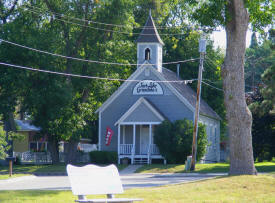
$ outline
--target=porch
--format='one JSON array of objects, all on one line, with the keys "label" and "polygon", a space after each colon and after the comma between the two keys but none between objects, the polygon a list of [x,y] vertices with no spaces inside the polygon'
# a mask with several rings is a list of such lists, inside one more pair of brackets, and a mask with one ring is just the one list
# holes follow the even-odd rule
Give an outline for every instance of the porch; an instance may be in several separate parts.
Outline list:
[{"label": "porch", "polygon": [[131,160],[131,164],[150,164],[153,159],[164,159],[160,154],[158,148],[154,142],[154,132],[155,126],[160,123],[148,123],[140,124],[136,123],[130,124],[124,124],[118,124],[118,159],[120,164],[122,159],[127,158]]},{"label": "porch", "polygon": [[161,159],[165,161],[163,157],[161,156],[157,147],[154,142],[154,131],[155,127],[161,123],[165,119],[161,113],[144,97],[140,97],[121,117],[121,118],[114,124],[118,126],[118,162],[121,163],[121,159],[125,158],[129,158],[131,160],[131,164],[150,164],[153,159]]}]

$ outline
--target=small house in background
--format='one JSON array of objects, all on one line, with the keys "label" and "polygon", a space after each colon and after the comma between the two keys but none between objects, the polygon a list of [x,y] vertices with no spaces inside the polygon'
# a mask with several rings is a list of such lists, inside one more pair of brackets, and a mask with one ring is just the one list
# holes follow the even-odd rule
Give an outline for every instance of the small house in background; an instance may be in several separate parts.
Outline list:
[{"label": "small house in background", "polygon": [[93,140],[86,138],[81,138],[77,146],[78,151],[86,152],[97,151],[97,146],[96,144],[92,144],[91,140],[92,141]]},{"label": "small house in background", "polygon": [[17,132],[25,136],[23,140],[14,140],[13,143],[13,151],[16,152],[24,152],[28,151],[35,152],[43,152],[47,151],[48,148],[47,137],[39,138],[36,136],[35,136],[40,130],[40,128],[33,125],[32,125],[30,121],[24,120],[19,120],[15,119],[15,122],[17,126]]},{"label": "small house in background", "polygon": [[[137,41],[137,61],[138,65],[136,71],[120,86],[116,92],[107,99],[97,111],[99,115],[99,141],[98,145],[100,150],[105,151],[117,151],[119,163],[124,158],[130,159],[132,164],[143,163],[150,163],[155,159],[164,159],[160,154],[158,149],[154,142],[154,128],[166,119],[172,122],[179,120],[188,119],[194,121],[196,100],[196,94],[188,85],[183,83],[181,78],[175,73],[163,67],[162,60],[162,51],[164,44],[159,35],[151,15],[149,15],[146,23]],[[200,113],[199,122],[205,124],[207,133],[209,146],[207,148],[207,152],[204,158],[205,162],[216,162],[220,160],[220,118],[216,113],[205,101],[201,100]]]}]

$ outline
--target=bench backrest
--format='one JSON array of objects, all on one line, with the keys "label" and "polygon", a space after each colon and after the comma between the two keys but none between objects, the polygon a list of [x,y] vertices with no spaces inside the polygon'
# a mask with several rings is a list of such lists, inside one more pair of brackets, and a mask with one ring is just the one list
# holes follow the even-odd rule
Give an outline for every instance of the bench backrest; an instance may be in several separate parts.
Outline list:
[{"label": "bench backrest", "polygon": [[79,195],[102,194],[118,194],[123,193],[123,189],[121,181],[119,175],[118,171],[115,165],[111,165],[104,167],[100,167],[92,164],[81,167],[77,167],[69,164],[67,166],[67,171],[71,185],[72,191],[74,195]]}]

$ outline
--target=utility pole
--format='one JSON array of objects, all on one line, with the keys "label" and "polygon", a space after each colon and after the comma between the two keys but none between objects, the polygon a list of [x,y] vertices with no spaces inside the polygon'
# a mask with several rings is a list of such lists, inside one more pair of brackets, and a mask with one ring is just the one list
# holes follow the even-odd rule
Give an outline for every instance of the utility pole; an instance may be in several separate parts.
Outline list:
[{"label": "utility pole", "polygon": [[198,125],[199,113],[200,105],[201,87],[202,78],[203,64],[206,51],[206,39],[202,38],[201,38],[199,42],[200,61],[198,77],[197,92],[197,97],[196,106],[195,117],[193,134],[192,153],[192,157],[191,166],[190,170],[193,171],[195,170],[196,159],[197,149],[197,143]]}]

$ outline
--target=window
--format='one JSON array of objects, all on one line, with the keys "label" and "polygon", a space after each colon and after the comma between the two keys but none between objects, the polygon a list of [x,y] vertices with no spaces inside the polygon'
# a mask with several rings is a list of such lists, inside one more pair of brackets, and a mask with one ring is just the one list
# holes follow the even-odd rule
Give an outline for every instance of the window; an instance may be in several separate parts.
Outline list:
[{"label": "window", "polygon": [[145,51],[145,60],[150,60],[150,49],[148,47]]},{"label": "window", "polygon": [[35,152],[43,152],[47,151],[47,142],[30,142],[29,149],[30,151]]}]

